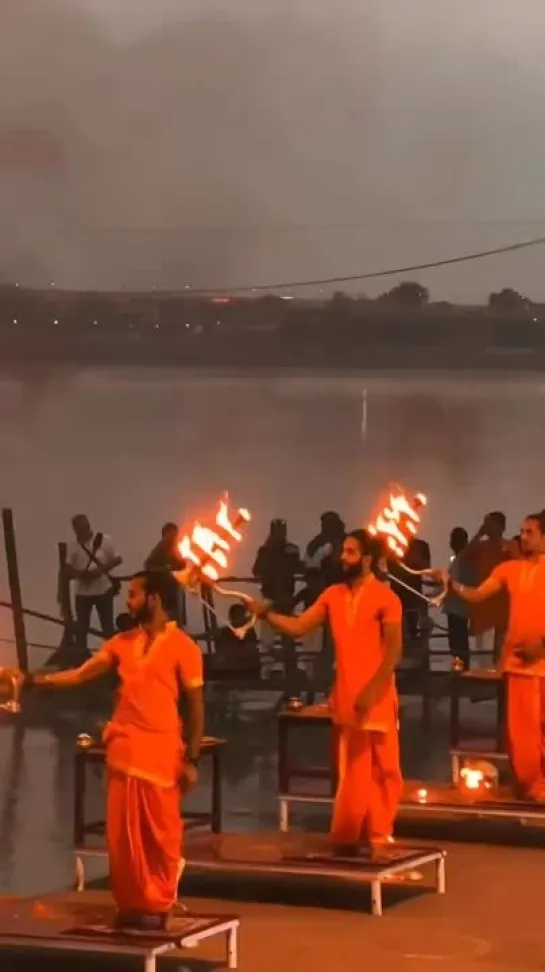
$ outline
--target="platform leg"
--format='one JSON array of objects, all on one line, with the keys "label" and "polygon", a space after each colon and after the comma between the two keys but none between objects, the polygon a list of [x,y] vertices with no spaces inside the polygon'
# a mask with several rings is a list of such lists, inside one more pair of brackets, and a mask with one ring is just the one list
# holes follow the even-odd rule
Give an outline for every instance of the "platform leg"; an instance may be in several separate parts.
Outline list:
[{"label": "platform leg", "polygon": [[436,862],[436,889],[438,894],[446,894],[446,861],[445,856],[442,855]]},{"label": "platform leg", "polygon": [[453,753],[451,757],[452,773],[452,782],[457,786],[460,782],[460,759],[457,753]]},{"label": "platform leg", "polygon": [[81,856],[76,855],[75,860],[75,887],[77,892],[82,892],[85,888],[85,868],[83,860]]},{"label": "platform leg", "polygon": [[289,807],[287,799],[280,798],[279,804],[280,826],[280,831],[283,833],[287,833],[289,830]]},{"label": "platform leg", "polygon": [[234,925],[227,931],[227,967],[230,969],[238,969],[238,925]]},{"label": "platform leg", "polygon": [[144,972],[156,972],[156,957],[154,953],[149,953],[145,956],[144,963]]},{"label": "platform leg", "polygon": [[380,880],[373,880],[371,883],[371,907],[372,915],[376,917],[382,916],[382,888]]},{"label": "platform leg", "polygon": [[181,888],[181,884],[183,876],[186,866],[186,859],[182,856],[179,861],[177,876],[177,882],[176,905],[177,907],[185,912],[188,911],[186,907],[183,903]]}]

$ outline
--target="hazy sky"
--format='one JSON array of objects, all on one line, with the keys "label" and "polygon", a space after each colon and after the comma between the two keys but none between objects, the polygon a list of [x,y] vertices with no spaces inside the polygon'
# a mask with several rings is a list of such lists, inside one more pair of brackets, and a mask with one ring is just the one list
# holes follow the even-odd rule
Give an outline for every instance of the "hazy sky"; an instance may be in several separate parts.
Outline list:
[{"label": "hazy sky", "polygon": [[[545,127],[542,120],[545,85],[545,5],[542,0],[327,0],[197,0],[1,0],[0,29],[0,277],[36,284],[55,281],[58,286],[147,287],[220,286],[341,275],[430,260],[545,234]],[[545,300],[544,248],[417,276],[439,297],[472,301],[505,284]],[[372,295],[396,282],[379,280],[357,288]]]}]

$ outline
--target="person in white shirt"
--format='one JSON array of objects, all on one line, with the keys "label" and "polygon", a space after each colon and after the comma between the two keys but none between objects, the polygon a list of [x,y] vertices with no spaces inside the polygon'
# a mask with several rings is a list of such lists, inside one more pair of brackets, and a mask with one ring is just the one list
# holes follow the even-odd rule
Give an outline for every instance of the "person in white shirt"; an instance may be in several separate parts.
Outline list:
[{"label": "person in white shirt", "polygon": [[106,640],[115,634],[114,617],[114,598],[118,591],[116,581],[110,577],[111,572],[122,563],[122,559],[116,552],[110,537],[93,531],[88,517],[82,513],[72,518],[72,526],[76,539],[69,545],[67,553],[67,569],[69,579],[75,582],[75,598],[76,632],[78,654],[87,655],[87,637],[94,608],[96,610],[101,630]]},{"label": "person in white shirt", "polygon": [[[469,606],[450,588],[443,602],[443,611],[446,615],[448,627],[448,641],[449,649],[453,657],[461,660],[466,671],[470,666],[469,615]],[[463,556],[469,541],[468,532],[462,527],[454,527],[450,535],[450,548],[452,553],[448,572],[451,579],[467,586],[472,586],[474,578],[470,568],[464,561]]]}]

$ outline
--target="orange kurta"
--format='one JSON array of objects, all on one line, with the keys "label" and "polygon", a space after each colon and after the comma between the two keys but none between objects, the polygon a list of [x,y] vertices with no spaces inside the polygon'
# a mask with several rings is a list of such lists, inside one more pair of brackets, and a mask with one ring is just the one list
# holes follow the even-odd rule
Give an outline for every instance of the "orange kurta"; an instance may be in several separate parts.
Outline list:
[{"label": "orange kurta", "polygon": [[327,611],[335,646],[336,680],[332,696],[333,718],[339,729],[339,782],[335,801],[331,830],[335,844],[354,844],[364,835],[371,841],[384,840],[391,836],[402,789],[399,753],[397,697],[393,674],[382,696],[368,712],[363,720],[358,718],[355,709],[357,697],[377,672],[384,659],[383,625],[387,623],[401,624],[402,609],[400,600],[386,584],[371,576],[353,592],[345,583],[329,587],[318,599]]},{"label": "orange kurta", "polygon": [[495,568],[492,576],[501,581],[509,596],[509,618],[504,649],[504,669],[507,673],[507,732],[511,766],[522,795],[533,797],[545,794],[545,660],[541,659],[529,664],[516,657],[515,650],[518,645],[537,643],[545,638],[545,557],[541,557],[538,562],[515,560],[502,564]]},{"label": "orange kurta", "polygon": [[178,781],[182,770],[183,750],[178,704],[181,687],[190,690],[203,685],[202,657],[198,646],[173,623],[169,623],[147,649],[147,636],[141,629],[117,635],[102,648],[116,666],[121,682],[115,714],[104,732],[108,770],[107,835],[112,891],[120,912],[164,913],[170,910],[176,898],[181,849],[182,827]]}]

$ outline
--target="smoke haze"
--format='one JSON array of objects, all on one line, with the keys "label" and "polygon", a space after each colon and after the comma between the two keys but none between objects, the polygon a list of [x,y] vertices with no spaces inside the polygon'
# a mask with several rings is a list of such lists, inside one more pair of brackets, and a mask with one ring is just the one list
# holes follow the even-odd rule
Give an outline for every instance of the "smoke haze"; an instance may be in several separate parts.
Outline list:
[{"label": "smoke haze", "polygon": [[[545,145],[541,94],[545,86],[545,8],[541,0],[458,0],[457,4],[425,0],[339,0],[335,5],[313,0],[230,0],[229,5],[186,0],[2,0],[0,26],[0,279],[35,285],[139,289],[223,286],[346,274],[435,259],[540,235],[545,227]],[[541,248],[418,276],[439,297],[472,301],[505,284],[544,299]],[[371,296],[396,281],[378,281],[365,286]]]}]

